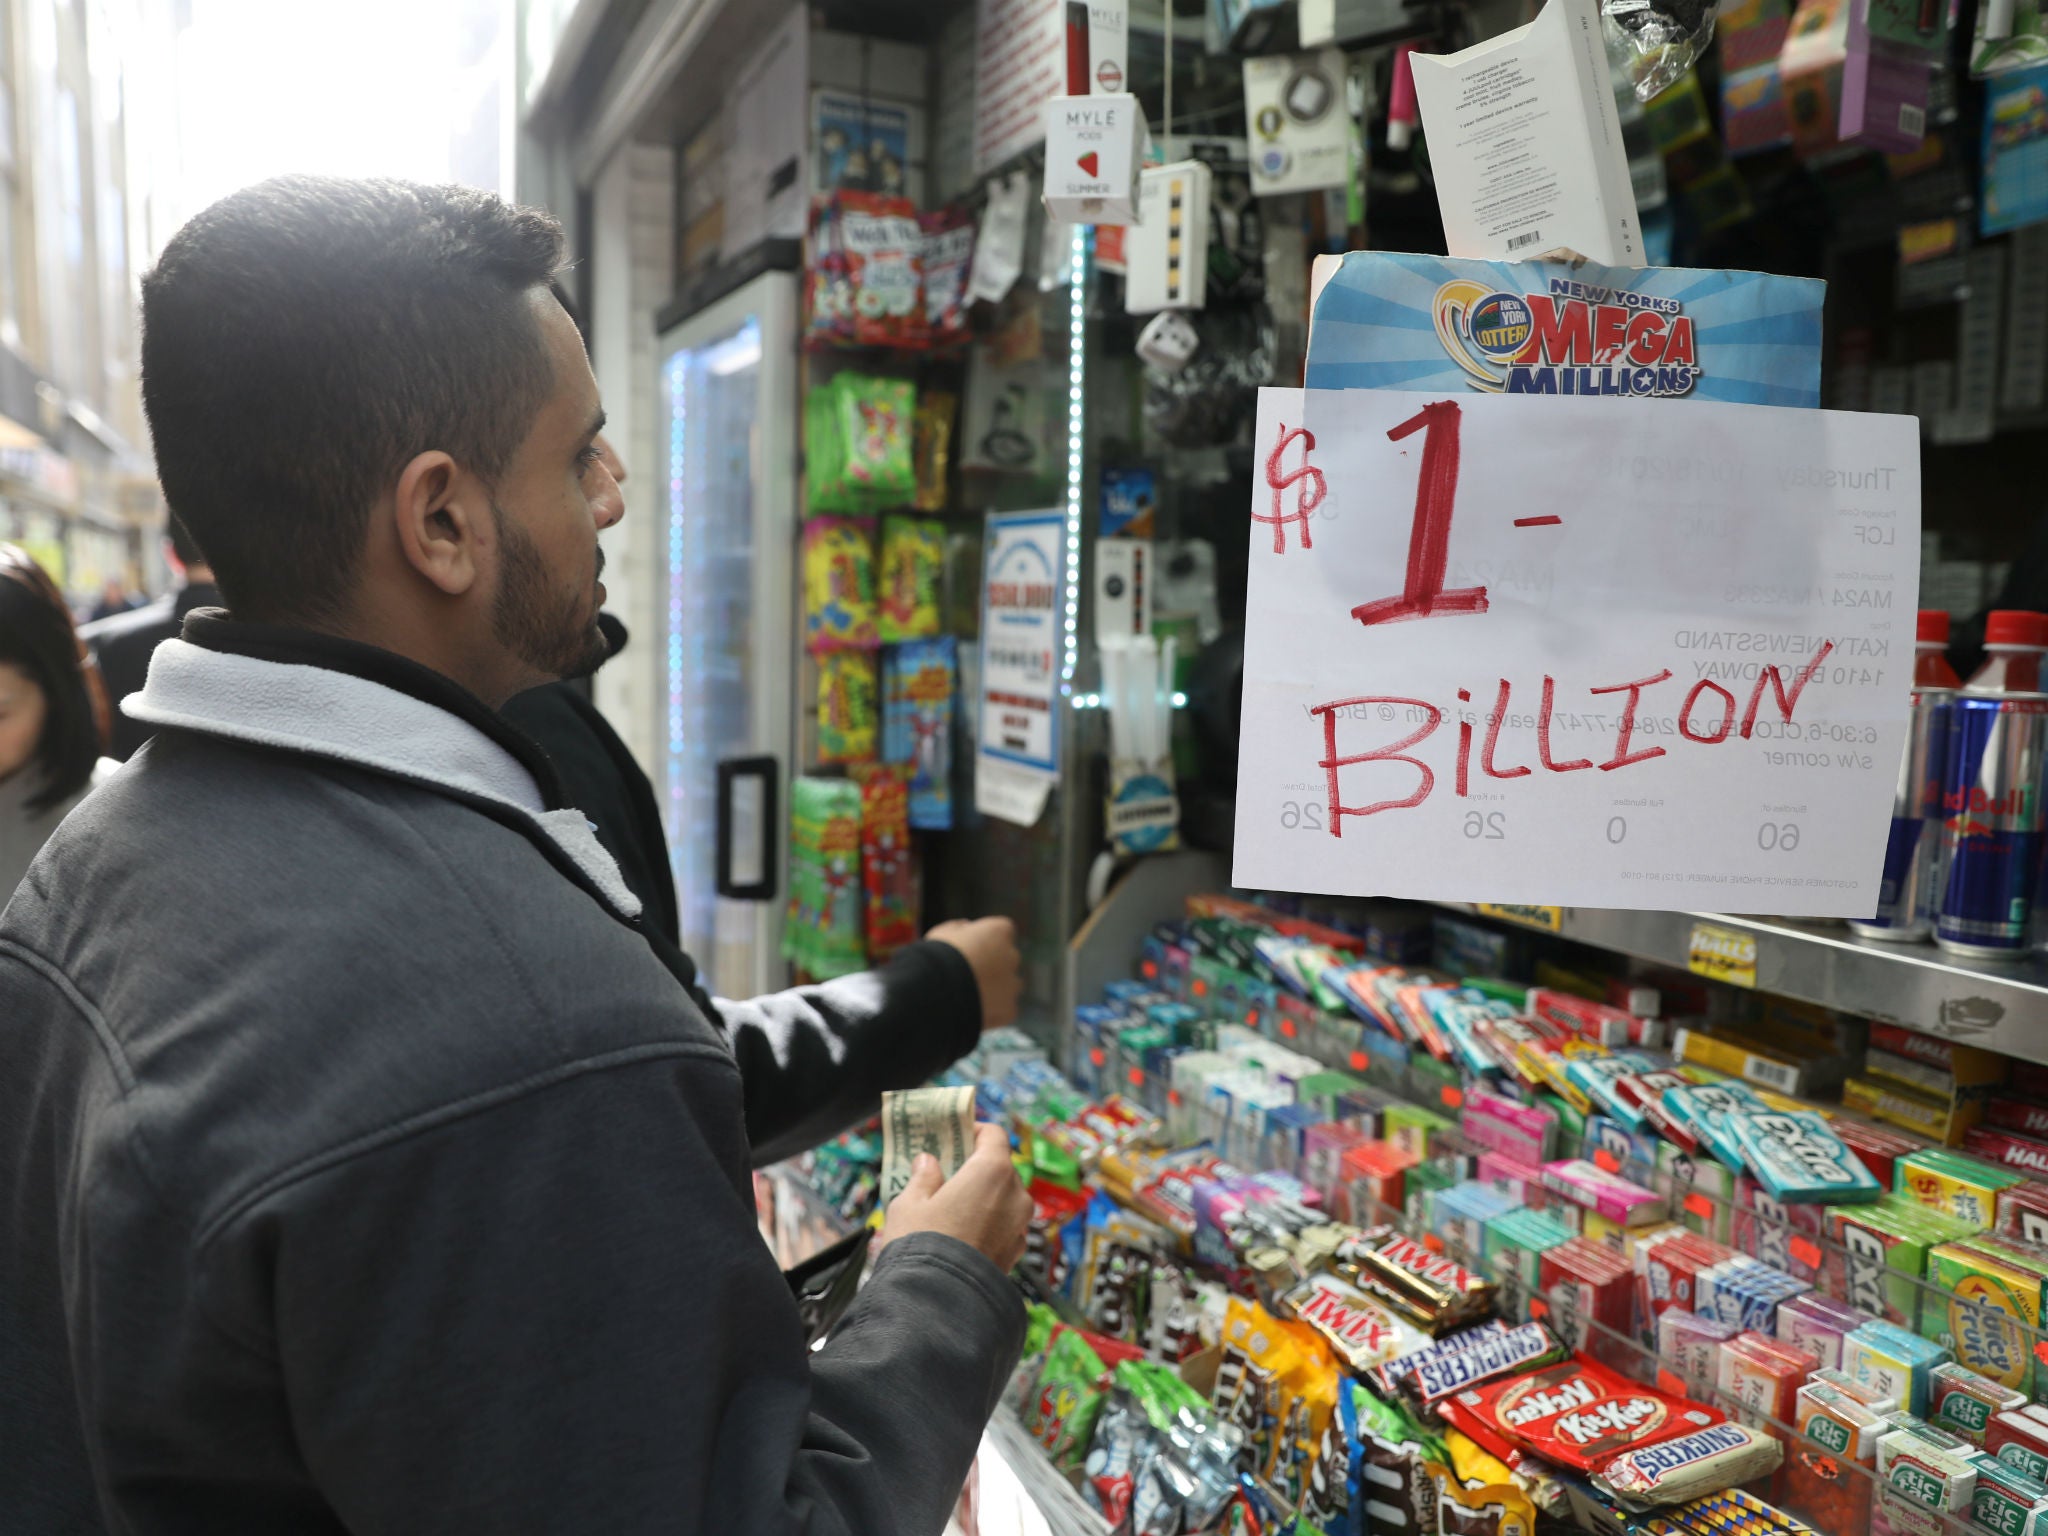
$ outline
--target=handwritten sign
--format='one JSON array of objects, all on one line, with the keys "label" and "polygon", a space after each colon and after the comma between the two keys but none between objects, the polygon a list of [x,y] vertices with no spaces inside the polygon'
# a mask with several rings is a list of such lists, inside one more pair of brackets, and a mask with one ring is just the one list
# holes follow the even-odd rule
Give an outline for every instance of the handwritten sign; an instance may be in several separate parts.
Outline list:
[{"label": "handwritten sign", "polygon": [[1249,536],[1250,569],[1234,880],[1243,887],[1504,903],[1855,916],[1874,911],[1909,694],[1918,572],[1918,431],[1912,419],[1715,403],[1603,400],[1597,410],[1540,396],[1262,390]]}]

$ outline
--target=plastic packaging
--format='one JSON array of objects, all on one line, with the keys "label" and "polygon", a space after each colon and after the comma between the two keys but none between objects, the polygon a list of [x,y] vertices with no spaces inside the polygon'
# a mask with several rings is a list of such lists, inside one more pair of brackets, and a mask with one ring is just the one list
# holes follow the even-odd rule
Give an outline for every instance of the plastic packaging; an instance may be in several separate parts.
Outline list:
[{"label": "plastic packaging", "polygon": [[940,627],[939,590],[943,567],[944,543],[943,525],[933,520],[891,514],[882,521],[878,633],[884,644],[936,636]]},{"label": "plastic packaging", "polygon": [[824,516],[810,520],[804,527],[802,554],[806,647],[815,654],[852,649],[870,649],[878,643],[878,620],[869,528],[859,520]]},{"label": "plastic packaging", "polygon": [[818,760],[827,764],[867,763],[876,757],[878,716],[876,661],[872,652],[832,651],[818,659]]},{"label": "plastic packaging", "polygon": [[1637,100],[1646,102],[1674,84],[1705,55],[1712,41],[1719,7],[1715,0],[1603,0],[1602,10],[1619,36],[1621,56]]}]

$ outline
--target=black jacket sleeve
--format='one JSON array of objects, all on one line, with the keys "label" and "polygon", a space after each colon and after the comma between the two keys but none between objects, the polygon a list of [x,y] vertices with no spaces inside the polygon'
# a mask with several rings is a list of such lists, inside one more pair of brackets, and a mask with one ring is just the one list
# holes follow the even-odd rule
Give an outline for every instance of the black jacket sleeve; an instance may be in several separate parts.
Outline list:
[{"label": "black jacket sleeve", "polygon": [[981,1000],[973,969],[959,950],[941,941],[925,940],[907,947],[880,969],[743,1001],[712,997],[698,980],[689,958],[671,949],[663,956],[705,1016],[726,1035],[742,1073],[746,1124],[755,1166],[764,1166],[815,1146],[876,1113],[881,1091],[920,1085],[971,1050],[980,1036]]},{"label": "black jacket sleeve", "polygon": [[273,1192],[214,1244],[214,1313],[223,1329],[279,1354],[296,1443],[323,1498],[357,1536],[468,1532],[515,1536],[604,1531],[609,1536],[939,1536],[1023,1337],[1019,1296],[986,1258],[950,1237],[916,1233],[891,1245],[827,1348],[809,1356],[793,1301],[754,1225],[731,1061],[709,1043],[694,1053],[637,1048],[528,1090],[488,1096]]}]

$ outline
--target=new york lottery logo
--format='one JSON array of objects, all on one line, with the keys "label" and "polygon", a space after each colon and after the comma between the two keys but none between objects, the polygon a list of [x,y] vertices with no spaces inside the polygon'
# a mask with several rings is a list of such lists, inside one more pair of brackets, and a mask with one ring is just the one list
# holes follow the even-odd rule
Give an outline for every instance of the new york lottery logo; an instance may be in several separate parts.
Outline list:
[{"label": "new york lottery logo", "polygon": [[1545,293],[1518,294],[1494,290],[1472,279],[1455,279],[1439,286],[1432,304],[1435,330],[1448,356],[1466,375],[1470,386],[1483,392],[1644,397],[1680,396],[1691,392],[1701,373],[1693,322],[1678,300],[1554,278]]}]

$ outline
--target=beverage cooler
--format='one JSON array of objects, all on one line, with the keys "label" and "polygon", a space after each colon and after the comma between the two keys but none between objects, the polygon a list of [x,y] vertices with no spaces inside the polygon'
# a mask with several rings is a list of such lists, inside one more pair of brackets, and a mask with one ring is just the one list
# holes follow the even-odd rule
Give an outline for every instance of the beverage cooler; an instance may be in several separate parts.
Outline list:
[{"label": "beverage cooler", "polygon": [[678,895],[682,943],[723,995],[750,996],[782,986],[787,975],[779,954],[782,923],[784,796],[795,762],[793,586],[796,542],[796,287],[791,274],[769,271],[668,329],[660,337],[659,428],[666,468],[661,679],[665,688],[657,781]]}]

